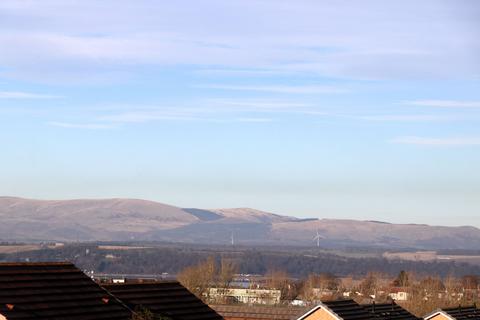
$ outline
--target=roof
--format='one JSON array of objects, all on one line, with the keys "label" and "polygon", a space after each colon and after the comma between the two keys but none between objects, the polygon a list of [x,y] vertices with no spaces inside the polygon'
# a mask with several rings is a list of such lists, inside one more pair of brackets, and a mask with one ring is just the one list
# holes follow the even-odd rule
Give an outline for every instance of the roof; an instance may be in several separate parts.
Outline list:
[{"label": "roof", "polygon": [[402,307],[394,302],[390,303],[381,304],[373,303],[375,304],[361,305],[365,308],[377,319],[394,320],[418,320],[418,318]]},{"label": "roof", "polygon": [[256,306],[234,305],[212,305],[211,307],[217,311],[223,318],[228,319],[236,318],[249,319],[262,319],[285,320],[291,320],[296,319],[307,311],[304,307],[285,307],[277,306],[273,307],[269,306]]},{"label": "roof", "polygon": [[337,315],[341,318],[345,320],[371,320],[372,317],[369,312],[360,305],[353,300],[350,299],[346,300],[338,300],[321,302]]},{"label": "roof", "polygon": [[10,320],[20,319],[79,320],[94,320],[98,319],[111,320],[123,320],[131,318],[131,311],[123,304],[99,286],[80,270],[70,263],[0,263],[0,313]]},{"label": "roof", "polygon": [[136,283],[114,284],[103,285],[103,287],[132,308],[139,306],[145,307],[155,314],[166,316],[175,320],[194,320],[198,319],[205,320],[222,320],[221,316],[184,287],[178,281],[164,281],[152,283]]},{"label": "roof", "polygon": [[448,316],[454,319],[461,320],[479,320],[480,318],[480,309],[479,309],[475,306],[458,306],[460,307],[450,308],[440,309],[426,316],[425,315],[425,319],[428,319],[440,313],[446,314]]},{"label": "roof", "polygon": [[318,310],[323,308],[334,316],[340,319],[349,320],[370,320],[374,319],[372,315],[364,308],[353,300],[351,299],[347,299],[343,300],[338,300],[328,301],[322,302],[314,308],[299,318],[300,320],[306,318],[313,313]]}]

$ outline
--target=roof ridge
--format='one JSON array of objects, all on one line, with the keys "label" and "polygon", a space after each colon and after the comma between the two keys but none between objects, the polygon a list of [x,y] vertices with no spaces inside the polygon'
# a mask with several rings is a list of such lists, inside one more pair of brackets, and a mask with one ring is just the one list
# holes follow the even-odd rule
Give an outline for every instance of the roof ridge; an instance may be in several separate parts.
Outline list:
[{"label": "roof ridge", "polygon": [[109,283],[101,284],[101,286],[126,286],[140,285],[144,286],[149,285],[170,284],[182,284],[178,281],[174,280],[165,280],[165,281],[145,282],[136,282],[116,283]]},{"label": "roof ridge", "polygon": [[72,263],[67,261],[63,261],[61,262],[0,262],[0,267],[5,266],[76,266]]}]

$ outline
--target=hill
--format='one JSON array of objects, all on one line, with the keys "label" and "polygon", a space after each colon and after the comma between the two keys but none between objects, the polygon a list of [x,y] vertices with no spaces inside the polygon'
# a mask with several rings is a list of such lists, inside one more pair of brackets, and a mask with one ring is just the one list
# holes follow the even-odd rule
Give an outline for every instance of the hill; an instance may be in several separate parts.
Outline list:
[{"label": "hill", "polygon": [[68,200],[37,200],[9,197],[0,197],[0,239],[6,241],[41,241],[45,240],[68,241],[124,241],[137,240],[216,244],[229,244],[232,238],[236,244],[289,245],[314,245],[313,238],[318,231],[322,238],[321,242],[323,247],[349,247],[353,246],[391,248],[446,249],[474,249],[480,247],[480,229],[468,226],[460,227],[448,227],[410,224],[393,224],[375,221],[365,221],[330,219],[300,219],[247,208],[205,210],[196,208],[180,208],[156,202],[136,199],[106,199],[94,200],[90,199]]}]

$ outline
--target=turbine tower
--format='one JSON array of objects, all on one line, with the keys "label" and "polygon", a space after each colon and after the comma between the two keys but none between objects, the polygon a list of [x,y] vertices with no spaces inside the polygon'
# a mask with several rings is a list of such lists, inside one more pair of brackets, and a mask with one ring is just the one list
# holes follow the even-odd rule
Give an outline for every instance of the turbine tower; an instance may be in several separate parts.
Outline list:
[{"label": "turbine tower", "polygon": [[231,235],[231,245],[234,246],[234,234],[232,230]]},{"label": "turbine tower", "polygon": [[317,243],[317,247],[320,247],[320,239],[324,238],[319,234],[319,232],[317,228],[316,235],[313,239],[315,241],[316,239]]}]

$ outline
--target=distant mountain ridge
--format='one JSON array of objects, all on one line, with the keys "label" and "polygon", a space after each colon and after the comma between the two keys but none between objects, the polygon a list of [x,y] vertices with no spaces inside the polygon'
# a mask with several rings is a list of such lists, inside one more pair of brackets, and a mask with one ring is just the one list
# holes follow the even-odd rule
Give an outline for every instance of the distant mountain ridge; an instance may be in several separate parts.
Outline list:
[{"label": "distant mountain ridge", "polygon": [[302,219],[270,213],[248,208],[216,209],[181,208],[152,201],[133,199],[88,199],[66,200],[36,200],[12,197],[0,197],[0,240],[31,241],[121,241],[138,240],[220,244],[229,244],[233,235],[234,243],[249,245],[315,245],[313,238],[318,231],[322,237],[321,245],[328,247],[357,246],[395,248],[446,249],[477,249],[480,245],[480,229],[473,227],[447,227],[412,224],[395,224],[378,221],[365,221],[333,219]]}]

